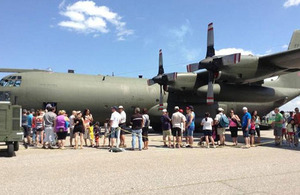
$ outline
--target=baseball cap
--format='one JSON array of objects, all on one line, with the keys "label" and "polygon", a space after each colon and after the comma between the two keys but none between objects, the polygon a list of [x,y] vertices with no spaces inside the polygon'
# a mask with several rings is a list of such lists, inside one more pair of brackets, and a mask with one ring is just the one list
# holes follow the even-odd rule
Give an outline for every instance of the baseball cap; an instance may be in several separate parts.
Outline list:
[{"label": "baseball cap", "polygon": [[220,107],[219,109],[218,107],[218,111],[223,112],[224,110],[224,109]]},{"label": "baseball cap", "polygon": [[163,109],[162,112],[167,112],[167,109]]},{"label": "baseball cap", "polygon": [[117,110],[118,109],[117,106],[114,106],[110,108],[113,109]]},{"label": "baseball cap", "polygon": [[180,107],[176,106],[175,105],[174,110],[179,110],[179,108]]},{"label": "baseball cap", "polygon": [[247,107],[243,107],[243,110],[248,110]]},{"label": "baseball cap", "polygon": [[125,108],[121,105],[117,108],[121,109]]}]

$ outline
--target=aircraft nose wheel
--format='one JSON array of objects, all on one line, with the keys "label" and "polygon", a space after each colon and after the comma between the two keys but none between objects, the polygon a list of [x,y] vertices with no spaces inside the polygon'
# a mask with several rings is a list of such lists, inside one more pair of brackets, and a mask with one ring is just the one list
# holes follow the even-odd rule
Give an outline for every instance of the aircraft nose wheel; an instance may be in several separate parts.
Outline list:
[{"label": "aircraft nose wheel", "polygon": [[7,155],[8,157],[12,157],[15,156],[14,145],[12,142],[9,142],[7,145]]}]

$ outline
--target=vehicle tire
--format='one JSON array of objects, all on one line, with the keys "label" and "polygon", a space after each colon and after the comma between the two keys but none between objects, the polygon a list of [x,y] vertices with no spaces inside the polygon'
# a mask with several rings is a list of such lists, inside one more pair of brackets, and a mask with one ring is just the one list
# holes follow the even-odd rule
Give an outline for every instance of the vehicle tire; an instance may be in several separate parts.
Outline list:
[{"label": "vehicle tire", "polygon": [[8,143],[7,146],[7,156],[10,157],[14,156],[15,152],[14,154],[14,144],[12,143]]},{"label": "vehicle tire", "polygon": [[19,143],[20,142],[16,141],[14,143],[14,151],[18,151],[19,149]]}]

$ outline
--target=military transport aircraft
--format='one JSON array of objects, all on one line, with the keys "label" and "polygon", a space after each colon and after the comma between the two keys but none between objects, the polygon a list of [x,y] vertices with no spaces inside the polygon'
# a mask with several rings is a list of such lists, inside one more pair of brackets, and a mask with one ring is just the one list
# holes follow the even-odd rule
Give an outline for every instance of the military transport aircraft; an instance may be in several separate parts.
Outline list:
[{"label": "military transport aircraft", "polygon": [[[159,68],[158,75],[149,80],[141,78],[130,78],[96,75],[87,75],[67,73],[57,73],[45,70],[1,69],[1,72],[13,72],[15,73],[5,77],[0,81],[0,100],[10,101],[14,104],[18,104],[27,109],[33,108],[38,109],[50,104],[60,109],[64,109],[69,113],[74,109],[79,111],[89,107],[95,119],[104,122],[110,115],[110,107],[116,105],[124,105],[129,116],[136,106],[148,108],[152,123],[155,128],[159,126],[159,118],[162,108],[167,108],[171,113],[175,104],[183,108],[189,105],[194,105],[197,125],[206,111],[214,115],[218,107],[222,107],[227,113],[232,107],[239,114],[245,105],[251,110],[256,110],[262,115],[266,114],[274,108],[282,105],[300,95],[300,30],[294,32],[287,51],[265,56],[242,55],[238,53],[230,55],[220,56],[215,55],[214,43],[213,24],[208,24],[207,49],[206,58],[197,63],[187,65],[188,72],[178,73],[164,73],[162,54],[160,49],[159,56]],[[279,76],[274,80],[264,81],[272,76]]]}]

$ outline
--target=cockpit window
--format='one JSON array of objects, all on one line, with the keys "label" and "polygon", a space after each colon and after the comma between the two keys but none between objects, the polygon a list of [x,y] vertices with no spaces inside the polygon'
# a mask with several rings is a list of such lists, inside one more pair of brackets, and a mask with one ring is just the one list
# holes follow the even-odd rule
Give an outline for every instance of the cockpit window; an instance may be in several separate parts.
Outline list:
[{"label": "cockpit window", "polygon": [[0,86],[7,87],[20,87],[21,85],[22,80],[22,76],[10,76],[6,77],[1,80],[0,81]]}]

